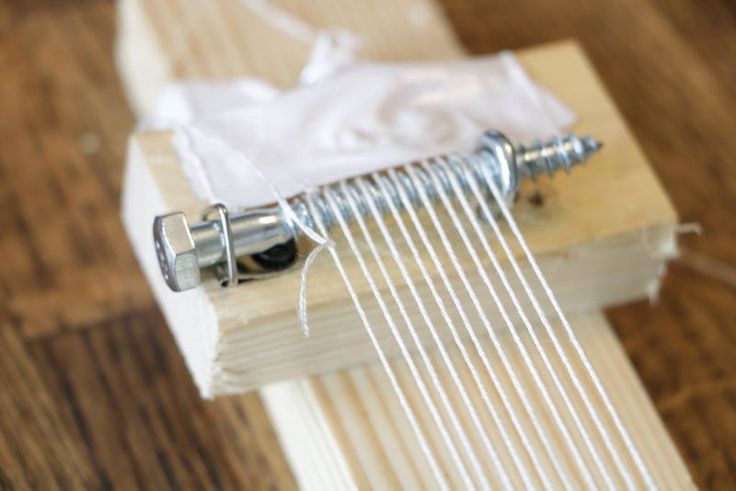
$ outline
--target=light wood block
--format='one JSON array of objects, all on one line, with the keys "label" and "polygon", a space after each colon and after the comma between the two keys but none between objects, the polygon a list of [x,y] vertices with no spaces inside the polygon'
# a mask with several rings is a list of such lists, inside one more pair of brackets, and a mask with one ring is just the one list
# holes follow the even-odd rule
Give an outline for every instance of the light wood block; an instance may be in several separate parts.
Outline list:
[{"label": "light wood block", "polygon": [[[311,336],[306,340],[297,325],[295,308],[299,285],[299,274],[250,283],[236,289],[222,289],[212,275],[206,278],[203,289],[172,294],[162,281],[151,245],[150,225],[153,215],[171,210],[183,210],[195,218],[206,205],[195,197],[177,161],[166,133],[137,134],[131,141],[123,217],[141,262],[204,395],[239,392],[295,376],[322,373],[375,359],[370,343],[356,319],[348,294],[339,281],[324,280],[338,277],[327,253],[315,263],[310,273],[309,296]],[[579,49],[571,42],[520,52],[520,60],[540,83],[551,89],[580,115],[574,130],[596,134],[607,146],[590,164],[572,174],[526,186],[514,214],[566,310],[584,311],[645,296],[656,290],[666,260],[675,253],[674,232],[676,217],[662,190]],[[352,277],[359,277],[358,266],[348,253],[341,254]],[[544,206],[536,207],[523,198],[535,192],[544,195]],[[355,286],[362,296],[369,294],[367,283],[358,281]],[[379,337],[386,337],[386,329],[379,325]],[[375,313],[375,304],[366,306]]]}]

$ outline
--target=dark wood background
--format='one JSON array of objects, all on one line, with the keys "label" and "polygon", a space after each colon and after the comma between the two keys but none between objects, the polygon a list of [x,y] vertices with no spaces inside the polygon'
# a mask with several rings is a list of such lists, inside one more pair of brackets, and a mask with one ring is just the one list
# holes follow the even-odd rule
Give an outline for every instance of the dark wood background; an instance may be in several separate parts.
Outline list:
[{"label": "dark wood background", "polygon": [[[0,11],[0,488],[116,488],[120,489],[209,488],[292,488],[294,484],[256,395],[209,402],[200,400],[127,244],[117,215],[125,140],[134,122],[124,100],[111,58],[115,26],[112,0],[3,0]],[[657,304],[640,303],[610,310],[609,316],[699,486],[714,489],[736,488],[736,123],[736,4],[730,0],[493,1],[445,0],[445,9],[465,45],[472,53],[485,53],[571,37],[579,38],[674,201],[683,221],[702,224],[703,234],[681,236],[682,258],[672,263]]]}]

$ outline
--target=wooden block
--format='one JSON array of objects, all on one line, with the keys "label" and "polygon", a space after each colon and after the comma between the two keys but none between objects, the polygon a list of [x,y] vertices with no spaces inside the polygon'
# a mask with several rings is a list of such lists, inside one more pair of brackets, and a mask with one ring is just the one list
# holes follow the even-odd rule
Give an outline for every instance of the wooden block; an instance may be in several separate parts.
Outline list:
[{"label": "wooden block", "polygon": [[[124,204],[124,219],[138,256],[204,395],[239,392],[287,378],[330,371],[375,359],[370,343],[356,319],[348,294],[339,282],[319,280],[337,277],[327,254],[317,261],[310,272],[309,299],[312,335],[305,340],[297,323],[295,310],[300,276],[295,274],[250,283],[235,289],[223,289],[210,274],[202,289],[172,294],[162,281],[151,244],[150,226],[153,215],[179,209],[194,217],[207,205],[195,197],[172,149],[167,133],[138,134],[131,140]],[[523,189],[514,214],[566,310],[585,311],[646,296],[656,290],[665,261],[675,253],[674,232],[677,216],[578,47],[570,42],[520,52],[521,62],[541,84],[551,89],[577,112],[580,119],[573,130],[592,133],[605,142],[605,150],[586,167],[552,181],[544,179]],[[351,277],[359,277],[357,262],[342,253]],[[542,195],[543,207],[528,203],[527,197]],[[360,295],[368,294],[368,285],[359,281],[356,286]],[[367,305],[375,313],[376,305]],[[387,330],[379,328],[382,337]]]}]

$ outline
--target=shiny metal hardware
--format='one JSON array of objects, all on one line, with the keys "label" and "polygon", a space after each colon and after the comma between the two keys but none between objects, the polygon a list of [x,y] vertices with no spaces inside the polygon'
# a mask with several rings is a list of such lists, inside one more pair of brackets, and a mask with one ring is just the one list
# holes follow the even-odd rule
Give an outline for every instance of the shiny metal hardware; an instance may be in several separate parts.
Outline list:
[{"label": "shiny metal hardware", "polygon": [[[201,222],[190,226],[184,214],[179,212],[158,216],[154,219],[153,230],[155,247],[163,277],[172,291],[181,291],[193,288],[201,284],[200,269],[215,266],[219,268],[218,275],[225,286],[237,285],[239,281],[273,276],[292,269],[297,266],[296,241],[300,232],[278,206],[248,210],[231,215],[223,204],[216,204],[204,210]],[[551,175],[560,170],[569,172],[572,166],[582,163],[601,148],[601,144],[593,138],[570,135],[525,147],[521,145],[514,146],[506,136],[498,132],[486,132],[479,140],[475,151],[469,154],[445,159],[429,164],[442,175],[452,171],[457,177],[464,192],[469,188],[465,174],[457,165],[465,165],[471,169],[479,183],[484,184],[483,167],[489,170],[498,189],[507,198],[515,196],[521,179],[534,178],[543,173]],[[315,223],[303,198],[298,196],[289,201],[299,220],[311,226]],[[317,195],[313,201],[322,221],[328,229],[336,225],[336,220],[323,198]],[[422,169],[417,171],[431,201],[438,199],[438,193]],[[421,201],[410,182],[402,183],[412,203],[421,206]],[[335,189],[339,207],[350,218],[349,206],[341,199],[342,193],[333,185],[326,186]],[[370,198],[375,200],[378,209],[384,211],[389,208],[377,192],[372,192]],[[367,213],[368,205],[360,200],[369,199],[360,193],[355,193],[361,213]],[[238,268],[238,259],[251,257],[256,266]],[[442,187],[450,195],[455,194],[448,180],[443,180]],[[390,199],[399,204],[398,190],[392,188]],[[376,190],[370,178],[366,178],[369,189]],[[409,177],[397,169],[401,180]],[[352,191],[356,189],[348,178],[348,188]]]}]

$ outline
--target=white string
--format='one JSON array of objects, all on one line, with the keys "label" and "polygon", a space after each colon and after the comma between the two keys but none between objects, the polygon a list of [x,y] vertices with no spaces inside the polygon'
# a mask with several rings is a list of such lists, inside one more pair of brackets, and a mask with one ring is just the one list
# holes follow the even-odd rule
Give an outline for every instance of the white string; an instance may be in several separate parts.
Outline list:
[{"label": "white string", "polygon": [[[228,142],[218,135],[209,133],[192,127],[187,131],[195,132],[220,149],[228,153],[237,161],[249,168],[267,187],[274,197],[282,212],[291,223],[309,238],[319,245],[308,254],[300,278],[297,316],[304,336],[309,336],[310,332],[307,316],[307,276],[311,266],[318,256],[325,248],[334,249],[334,243],[325,235],[321,235],[308,225],[302,221],[291,205],[279,192],[264,172],[241,152],[231,146]],[[190,136],[183,127],[178,130],[190,143]],[[205,185],[211,189],[210,179],[205,179]],[[199,159],[198,155],[192,151],[192,155]]]},{"label": "white string", "polygon": [[[413,183],[422,203],[423,208],[427,211],[451,262],[461,281],[490,337],[496,351],[517,392],[551,462],[559,477],[568,489],[573,487],[568,473],[553,448],[546,432],[536,412],[520,382],[512,366],[473,289],[437,216],[433,205],[427,195],[425,187],[417,175],[412,165],[402,167]],[[493,370],[488,358],[470,324],[467,323],[468,331],[477,349],[486,368],[490,374]],[[535,465],[538,469],[542,468],[538,458],[534,452],[536,459]],[[551,482],[546,482],[544,487],[551,488]],[[512,415],[514,409],[507,408]],[[505,394],[502,389],[499,394]],[[525,433],[521,431],[520,436]]]},{"label": "white string", "polygon": [[[482,165],[482,172],[497,203],[514,236],[521,247],[533,271],[560,320],[573,347],[580,359],[599,396],[614,422],[619,433],[649,489],[658,489],[651,474],[633,443],[619,416],[582,348],[575,334],[523,237],[503,200],[488,169]],[[629,488],[635,488],[631,475],[624,466],[610,439],[609,432],[605,429],[579,379],[575,373],[560,343],[518,265],[512,260],[515,271],[552,341],[556,351],[601,435],[607,448],[612,455],[616,466],[621,473]],[[497,234],[507,255],[512,255],[502,234]],[[487,218],[496,232],[499,227],[491,213]]]},{"label": "white string", "polygon": [[[338,270],[373,346],[403,410],[416,437],[419,445],[429,464],[436,481],[441,489],[449,491],[449,486],[442,471],[410,406],[394,372],[390,365],[362,306],[358,296],[334,246],[328,249]],[[316,209],[311,195],[307,194],[305,199],[316,222],[322,234],[327,238],[327,233],[319,213]]]},{"label": "white string", "polygon": [[[458,419],[455,410],[450,402],[432,363],[400,298],[371,237],[349,186],[343,180],[342,187],[342,192],[348,202],[374,258],[405,321],[419,353],[426,366],[436,390],[440,395],[443,404],[452,421],[454,427],[461,440],[463,447],[470,458],[477,475],[484,488],[490,487],[478,459],[463,428]],[[488,449],[494,465],[501,476],[507,489],[512,489],[511,483],[496,453],[491,446],[484,428],[479,419],[449,358],[439,337],[400,255],[370,194],[367,190],[364,180],[359,178],[355,181],[359,187],[376,223],[377,223],[407,286],[419,308],[423,318],[438,345],[452,377],[468,409],[472,420]]]},{"label": "white string", "polygon": [[[523,481],[526,489],[536,489],[529,477],[529,472],[524,465],[499,416],[489,398],[475,366],[468,354],[441,297],[438,292],[423,260],[397,208],[386,189],[385,179],[379,174],[373,174],[372,178],[377,184],[385,202],[389,207],[395,221],[398,225],[405,241],[409,247],[413,257],[420,270],[424,280],[428,286],[443,318],[446,323],[484,401],[488,408],[494,422],[500,431],[502,439],[509,451]],[[438,334],[410,277],[380,214],[375,210],[375,205],[369,199],[369,205],[395,260],[399,266],[409,288],[418,304],[420,311],[428,326],[435,342],[466,407],[470,414],[474,424],[480,433],[483,444],[492,459],[495,452],[480,421],[473,405],[441,339]],[[495,464],[495,458],[494,463],[506,486],[510,486],[507,474],[503,468]],[[357,179],[358,184],[365,194],[366,188],[363,179]],[[498,384],[497,379],[493,376],[494,383]]]},{"label": "white string", "polygon": [[[506,393],[503,389],[501,383],[491,365],[483,347],[480,342],[449,279],[431,241],[417,215],[414,206],[405,191],[404,186],[410,187],[411,183],[407,184],[400,181],[395,170],[389,169],[388,174],[395,184],[403,206],[409,213],[411,220],[441,279],[466,330],[487,372],[490,377],[506,411],[510,419],[546,488],[551,488],[552,484],[543,466],[534,446],[532,446],[516,414],[516,410],[510,402]],[[493,406],[481,384],[481,394],[490,411]],[[465,346],[459,341],[458,346],[463,352]],[[530,407],[527,400],[526,408]],[[478,376],[474,372],[474,378]],[[500,345],[496,345],[497,350]]]},{"label": "white string", "polygon": [[297,314],[299,322],[305,337],[310,336],[310,329],[308,324],[307,303],[307,280],[309,271],[314,261],[322,251],[324,248],[334,248],[334,243],[328,240],[327,242],[320,244],[312,251],[308,255],[305,261],[300,274],[300,282]]},{"label": "white string", "polygon": [[[369,269],[340,208],[333,197],[333,191],[327,187],[322,194],[327,201],[332,212],[338,222],[344,236],[364,275],[394,338],[399,346],[401,353],[424,400],[447,448],[460,473],[461,477],[468,489],[473,489],[474,485],[452,439],[426,386],[398,329],[378,287]],[[402,306],[400,299],[396,301]],[[386,281],[390,282],[390,278]]]},{"label": "white string", "polygon": [[[527,330],[544,363],[546,369],[553,379],[553,383],[557,388],[584,441],[607,485],[612,490],[615,486],[589,436],[545,352],[515,293],[489,244],[485,234],[481,228],[475,213],[470,206],[454,172],[448,170],[450,184],[483,247]],[[559,418],[556,406],[552,402],[547,390],[538,372],[494,288],[478,256],[467,235],[465,228],[459,220],[434,169],[424,164],[423,168],[429,173],[439,191],[441,199],[450,214],[454,224],[470,253],[475,266],[507,325],[514,341],[545,401],[548,405],[568,444],[571,448],[575,459],[582,472],[588,486],[595,487],[592,477],[580,456],[568,431]],[[487,207],[484,197],[480,193],[475,177],[467,168],[465,163],[460,159],[453,159],[462,170],[479,203]],[[449,166],[449,159],[442,159],[445,166]]]}]

